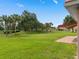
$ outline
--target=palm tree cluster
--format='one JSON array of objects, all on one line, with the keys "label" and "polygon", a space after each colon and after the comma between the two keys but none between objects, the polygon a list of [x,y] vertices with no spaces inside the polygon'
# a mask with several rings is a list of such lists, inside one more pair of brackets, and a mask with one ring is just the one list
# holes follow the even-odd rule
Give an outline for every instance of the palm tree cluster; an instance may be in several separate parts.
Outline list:
[{"label": "palm tree cluster", "polygon": [[26,33],[26,31],[31,32],[36,32],[40,31],[38,32],[48,31],[50,29],[51,25],[54,25],[51,23],[46,23],[44,24],[39,22],[35,13],[27,12],[29,11],[24,10],[22,14],[21,15],[15,14],[14,14],[8,16],[6,15],[0,16],[0,30],[3,30],[5,34],[14,33],[21,31],[25,31]]}]

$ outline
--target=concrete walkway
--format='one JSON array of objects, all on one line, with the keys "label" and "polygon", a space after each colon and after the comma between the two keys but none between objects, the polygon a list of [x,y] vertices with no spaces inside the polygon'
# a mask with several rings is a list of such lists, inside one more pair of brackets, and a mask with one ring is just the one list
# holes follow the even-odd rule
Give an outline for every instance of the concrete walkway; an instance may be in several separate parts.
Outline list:
[{"label": "concrete walkway", "polygon": [[69,43],[67,44],[77,43],[75,42],[77,37],[78,36],[67,36],[65,37],[64,37],[60,39],[56,40],[56,42]]},{"label": "concrete walkway", "polygon": [[[71,44],[72,44],[76,43],[77,39],[76,41],[77,36],[68,36],[64,37],[60,39],[56,40],[56,42],[66,43]],[[78,59],[76,55],[74,58],[77,59]]]},{"label": "concrete walkway", "polygon": [[75,58],[76,59],[78,59],[76,55]]}]

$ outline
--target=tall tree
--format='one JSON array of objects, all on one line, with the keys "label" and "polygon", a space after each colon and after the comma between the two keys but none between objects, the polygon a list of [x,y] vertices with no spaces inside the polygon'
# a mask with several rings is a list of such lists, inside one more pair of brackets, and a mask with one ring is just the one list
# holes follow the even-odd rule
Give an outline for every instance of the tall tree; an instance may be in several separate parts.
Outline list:
[{"label": "tall tree", "polygon": [[9,32],[9,23],[8,16],[7,15],[3,15],[2,18],[4,22],[4,31],[7,36]]},{"label": "tall tree", "polygon": [[36,25],[40,22],[37,20],[36,14],[34,13],[32,13],[25,11],[22,13],[22,19],[21,23],[24,30],[25,31],[34,31],[32,30],[36,29],[36,31],[38,26]]},{"label": "tall tree", "polygon": [[76,21],[69,15],[67,15],[64,20],[64,23],[63,23],[65,27],[69,29],[70,28],[72,28],[72,32],[73,31],[73,27],[77,25]]},{"label": "tall tree", "polygon": [[14,31],[15,32],[16,32],[16,28],[18,24],[21,20],[20,16],[16,14],[14,14],[9,17],[11,18],[13,22],[12,23],[12,27]]}]

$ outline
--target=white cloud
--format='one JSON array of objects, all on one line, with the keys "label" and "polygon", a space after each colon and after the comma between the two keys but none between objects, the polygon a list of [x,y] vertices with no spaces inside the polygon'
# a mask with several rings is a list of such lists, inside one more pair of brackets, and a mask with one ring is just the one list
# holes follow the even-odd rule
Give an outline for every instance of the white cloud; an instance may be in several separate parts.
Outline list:
[{"label": "white cloud", "polygon": [[24,6],[23,4],[17,3],[16,5],[21,8],[25,7]]},{"label": "white cloud", "polygon": [[58,4],[58,1],[57,0],[53,0],[54,3],[57,4]]}]

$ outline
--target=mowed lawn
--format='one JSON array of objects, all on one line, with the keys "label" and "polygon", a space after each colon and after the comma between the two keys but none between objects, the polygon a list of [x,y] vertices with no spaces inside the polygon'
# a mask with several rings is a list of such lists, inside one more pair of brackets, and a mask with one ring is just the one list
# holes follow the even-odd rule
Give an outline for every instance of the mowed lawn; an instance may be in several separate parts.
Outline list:
[{"label": "mowed lawn", "polygon": [[67,32],[61,32],[47,33],[39,33],[41,34],[35,33],[29,33],[29,34],[21,32],[22,33],[18,33],[11,35],[10,35],[7,37],[3,34],[1,32],[0,37],[0,59],[74,59],[74,57],[76,54],[76,45],[74,44],[69,44],[59,43],[55,42],[56,40],[62,37],[70,35],[70,36],[74,35],[72,36],[76,35],[75,33]]}]

